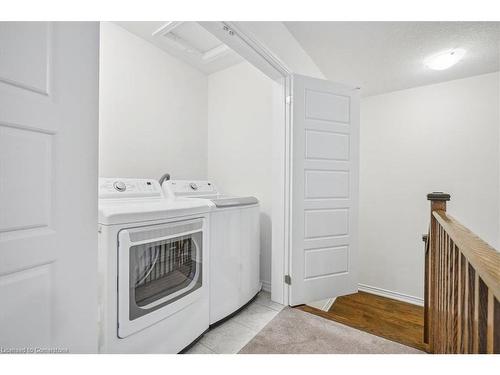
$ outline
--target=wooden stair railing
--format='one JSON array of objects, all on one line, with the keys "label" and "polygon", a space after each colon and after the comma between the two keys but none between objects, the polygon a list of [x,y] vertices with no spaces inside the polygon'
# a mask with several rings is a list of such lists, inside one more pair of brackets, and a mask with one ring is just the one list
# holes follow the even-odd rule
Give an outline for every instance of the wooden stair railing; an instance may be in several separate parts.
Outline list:
[{"label": "wooden stair railing", "polygon": [[422,237],[426,244],[425,259],[424,322],[424,341],[429,353],[500,353],[500,253],[486,243],[446,213],[446,202],[450,200],[450,195],[443,193],[430,193],[427,197],[431,202],[431,221],[428,235]]}]

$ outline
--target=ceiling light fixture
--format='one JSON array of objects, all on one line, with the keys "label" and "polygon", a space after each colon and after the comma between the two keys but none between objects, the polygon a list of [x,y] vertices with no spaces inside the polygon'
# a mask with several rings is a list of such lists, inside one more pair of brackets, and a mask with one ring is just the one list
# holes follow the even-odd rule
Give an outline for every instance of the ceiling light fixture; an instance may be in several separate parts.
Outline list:
[{"label": "ceiling light fixture", "polygon": [[459,49],[446,50],[448,51],[438,53],[428,57],[424,60],[424,64],[429,68],[435,70],[444,70],[449,68],[454,65],[461,60],[464,56],[466,52],[464,49],[457,48]]}]

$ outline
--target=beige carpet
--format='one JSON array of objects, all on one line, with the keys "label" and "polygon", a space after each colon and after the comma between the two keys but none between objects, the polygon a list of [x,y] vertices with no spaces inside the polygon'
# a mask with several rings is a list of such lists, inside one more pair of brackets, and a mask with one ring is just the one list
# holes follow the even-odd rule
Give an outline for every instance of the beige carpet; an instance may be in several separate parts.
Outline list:
[{"label": "beige carpet", "polygon": [[416,349],[394,342],[385,339],[299,310],[290,308],[285,308],[258,333],[239,353],[246,354],[363,354],[413,354],[424,353]]}]

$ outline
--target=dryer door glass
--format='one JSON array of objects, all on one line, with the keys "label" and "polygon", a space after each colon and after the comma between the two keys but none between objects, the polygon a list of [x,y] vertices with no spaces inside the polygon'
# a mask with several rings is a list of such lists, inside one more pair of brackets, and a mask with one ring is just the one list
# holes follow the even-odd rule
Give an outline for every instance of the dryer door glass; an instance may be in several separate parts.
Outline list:
[{"label": "dryer door glass", "polygon": [[202,283],[202,231],[142,244],[130,246],[129,271],[129,277],[130,321],[173,302],[201,287]]}]

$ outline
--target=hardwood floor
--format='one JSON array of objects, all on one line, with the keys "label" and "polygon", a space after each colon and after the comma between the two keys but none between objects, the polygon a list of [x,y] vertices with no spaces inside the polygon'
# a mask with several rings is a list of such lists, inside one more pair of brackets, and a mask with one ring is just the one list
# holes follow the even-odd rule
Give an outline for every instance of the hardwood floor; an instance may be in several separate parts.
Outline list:
[{"label": "hardwood floor", "polygon": [[338,297],[328,312],[304,305],[296,308],[370,333],[397,342],[422,350],[426,350],[423,342],[423,320],[424,312],[423,307],[364,292],[358,292],[358,293],[346,296]]}]

